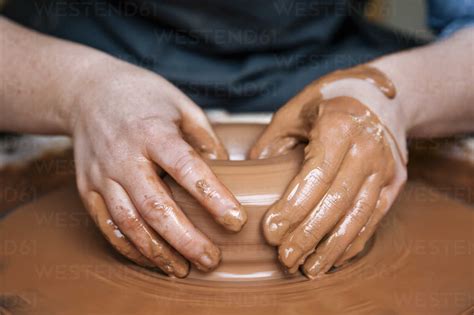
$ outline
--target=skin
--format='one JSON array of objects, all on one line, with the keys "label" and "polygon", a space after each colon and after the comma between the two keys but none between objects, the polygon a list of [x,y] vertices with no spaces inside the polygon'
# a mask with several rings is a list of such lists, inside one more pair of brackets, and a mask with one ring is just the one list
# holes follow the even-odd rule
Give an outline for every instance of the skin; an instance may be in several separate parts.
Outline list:
[{"label": "skin", "polygon": [[0,129],[18,132],[71,135],[73,139],[76,165],[77,185],[81,196],[90,214],[105,236],[116,249],[131,260],[146,266],[156,266],[171,276],[184,277],[189,273],[189,261],[202,271],[212,271],[219,263],[221,256],[219,248],[202,232],[196,229],[173,200],[168,188],[158,174],[163,171],[168,173],[206,208],[211,216],[229,232],[238,232],[247,220],[246,212],[236,199],[211,171],[203,158],[227,159],[227,154],[201,109],[169,82],[153,73],[118,60],[90,48],[41,35],[1,18],[0,27],[2,36],[1,55],[1,108]]},{"label": "skin", "polygon": [[[0,17],[1,51],[0,70],[0,130],[13,132],[69,135],[73,137],[77,167],[77,182],[81,196],[91,215],[108,240],[125,256],[141,264],[157,266],[170,275],[183,277],[188,273],[190,260],[199,270],[210,271],[219,264],[220,250],[183,215],[158,175],[162,171],[166,171],[198,200],[220,224],[230,231],[239,231],[246,222],[245,211],[228,190],[217,180],[201,157],[225,158],[226,154],[203,113],[194,103],[164,78],[90,48],[39,34]],[[285,152],[301,140],[307,141],[307,159],[301,173],[290,185],[301,184],[294,194],[289,190],[278,204],[270,209],[270,213],[281,213],[280,221],[294,223],[277,225],[266,235],[271,244],[283,246],[280,251],[301,246],[303,255],[293,254],[282,260],[291,271],[303,263],[303,270],[309,277],[316,277],[326,272],[329,267],[357,254],[374,232],[379,221],[390,207],[406,177],[403,164],[407,159],[405,140],[407,136],[430,137],[472,131],[474,97],[472,88],[473,50],[473,30],[467,29],[445,41],[422,48],[391,55],[372,62],[370,66],[380,70],[396,87],[397,96],[391,100],[373,84],[357,78],[341,79],[318,89],[306,89],[278,112],[268,130],[282,130],[281,134],[265,132],[251,153],[252,157],[262,157]],[[324,215],[315,213],[312,208],[320,203],[331,189],[343,196],[324,202]],[[313,242],[297,240],[307,227]],[[382,136],[369,130],[383,125]],[[304,207],[291,205],[296,199],[305,201]],[[313,170],[319,170],[306,181],[304,174]],[[291,129],[284,125],[299,126],[302,121],[305,126]],[[264,231],[273,222],[264,220]],[[301,112],[302,103],[311,104]],[[292,114],[283,119],[288,108]],[[273,149],[265,150],[270,143]],[[305,216],[310,211],[315,215]]]},{"label": "skin", "polygon": [[[264,234],[269,244],[277,246],[281,263],[292,273],[299,269],[310,278],[322,277],[334,266],[342,265],[363,250],[366,243],[375,232],[378,224],[390,208],[407,178],[406,167],[407,158],[406,137],[436,137],[474,131],[474,94],[472,88],[474,84],[473,70],[474,32],[472,28],[460,31],[455,36],[428,46],[399,53],[376,60],[363,67],[358,67],[333,73],[312,83],[280,109],[274,116],[271,123],[256,142],[250,153],[250,158],[263,158],[283,154],[302,141],[306,143],[304,163],[300,172],[289,185],[282,198],[269,209],[262,223]],[[387,86],[395,86],[396,92],[391,94]],[[375,83],[383,76],[382,84]]]}]

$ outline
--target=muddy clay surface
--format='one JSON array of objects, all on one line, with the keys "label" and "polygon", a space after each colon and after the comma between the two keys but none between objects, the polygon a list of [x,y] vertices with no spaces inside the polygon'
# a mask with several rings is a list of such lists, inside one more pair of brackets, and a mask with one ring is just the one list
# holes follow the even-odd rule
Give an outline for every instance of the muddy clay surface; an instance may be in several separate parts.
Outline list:
[{"label": "muddy clay surface", "polygon": [[[422,184],[409,182],[378,230],[374,239],[363,254],[345,266],[319,279],[311,281],[301,275],[287,276],[279,266],[275,248],[267,246],[262,234],[260,220],[267,208],[277,199],[298,169],[302,151],[298,149],[286,156],[264,161],[220,161],[210,162],[214,171],[248,211],[248,222],[239,235],[228,234],[213,221],[188,195],[169,180],[174,197],[193,222],[218,244],[224,254],[221,266],[211,274],[204,274],[193,270],[187,279],[171,279],[156,271],[140,267],[122,257],[113,250],[89,218],[72,183],[34,202],[10,212],[0,220],[0,314],[106,314],[269,314],[472,314],[474,309],[474,207],[451,199]],[[217,131],[229,150],[232,159],[243,159],[247,149],[263,128],[257,125],[245,126],[218,126]]]}]

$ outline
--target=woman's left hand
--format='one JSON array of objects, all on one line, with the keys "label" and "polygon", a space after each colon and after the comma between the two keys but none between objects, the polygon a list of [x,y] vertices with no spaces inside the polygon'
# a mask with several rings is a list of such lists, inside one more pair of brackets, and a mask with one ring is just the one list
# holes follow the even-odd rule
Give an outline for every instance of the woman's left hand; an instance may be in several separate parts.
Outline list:
[{"label": "woman's left hand", "polygon": [[[312,83],[277,112],[272,121],[251,150],[250,158],[263,158],[283,154],[302,141],[306,141],[305,156],[301,171],[291,182],[280,200],[269,209],[263,221],[263,230],[268,243],[278,246],[279,260],[291,272],[296,272],[301,264],[302,270],[310,279],[323,275],[334,265],[339,265],[358,254],[373,234],[378,224],[387,212],[404,184],[407,174],[404,162],[406,158],[405,129],[403,118],[395,97],[396,92],[390,81],[377,69],[365,66],[354,68],[336,72]],[[382,118],[376,113],[383,113]]]}]

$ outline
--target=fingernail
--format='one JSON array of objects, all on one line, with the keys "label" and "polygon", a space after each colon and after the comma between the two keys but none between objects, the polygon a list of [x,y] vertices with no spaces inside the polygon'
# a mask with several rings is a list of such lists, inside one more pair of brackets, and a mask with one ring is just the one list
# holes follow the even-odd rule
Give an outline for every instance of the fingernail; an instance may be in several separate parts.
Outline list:
[{"label": "fingernail", "polygon": [[173,269],[173,275],[178,278],[185,278],[189,273],[189,266],[186,265],[185,267],[181,268],[179,268]]},{"label": "fingernail", "polygon": [[278,245],[282,242],[281,241],[286,234],[290,227],[290,223],[286,220],[282,220],[278,218],[270,218],[267,222],[264,227],[264,232],[267,242],[272,245]]},{"label": "fingernail", "polygon": [[220,218],[219,222],[228,230],[234,232],[239,232],[243,227],[247,221],[247,214],[245,210],[241,207],[238,208],[230,209]]},{"label": "fingernail", "polygon": [[279,251],[279,259],[286,267],[290,269],[295,265],[302,254],[302,251],[298,248],[291,246],[280,246]]},{"label": "fingernail", "polygon": [[211,258],[208,254],[203,254],[199,259],[200,264],[207,267],[207,268],[211,268],[214,264]]},{"label": "fingernail", "polygon": [[[319,276],[320,275],[320,271],[323,269],[323,265],[322,263],[323,261],[321,257],[318,257],[314,262],[310,263],[309,262],[304,265],[302,269],[303,269],[304,274],[308,276],[309,278],[313,279]],[[308,269],[307,265],[311,265]]]},{"label": "fingernail", "polygon": [[220,250],[216,247],[217,248],[212,248],[207,250],[199,257],[197,262],[195,262],[196,267],[200,270],[206,272],[207,272],[211,271],[217,267],[221,259],[221,255]]},{"label": "fingernail", "polygon": [[173,276],[179,278],[183,278],[187,276],[189,272],[189,266],[187,263],[183,266],[177,263],[170,262],[162,267],[161,269],[170,276]]},{"label": "fingernail", "polygon": [[173,277],[174,276],[178,277],[177,276],[176,274],[175,276],[175,271],[173,267],[169,264],[167,264],[162,266],[159,268],[163,271],[168,275]]}]

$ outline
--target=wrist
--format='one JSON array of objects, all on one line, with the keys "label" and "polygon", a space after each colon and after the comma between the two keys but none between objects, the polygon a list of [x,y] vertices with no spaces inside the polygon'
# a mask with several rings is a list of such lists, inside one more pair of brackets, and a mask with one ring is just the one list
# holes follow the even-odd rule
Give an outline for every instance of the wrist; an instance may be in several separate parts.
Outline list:
[{"label": "wrist", "polygon": [[[405,63],[400,61],[405,59],[405,53],[400,53],[396,55],[391,55],[377,59],[369,63],[370,66],[376,68],[387,75],[387,76],[395,85],[397,93],[394,99],[394,103],[398,110],[398,114],[400,115],[401,126],[407,135],[408,135],[411,130],[420,124],[421,117],[420,110],[421,110],[416,101],[411,87],[417,86],[416,78],[410,77],[406,75],[407,71],[405,70],[408,59]],[[408,67],[418,67],[414,64],[410,64],[409,62]],[[423,93],[423,90],[418,92]]]},{"label": "wrist", "polygon": [[362,103],[369,111],[376,115],[384,127],[388,136],[393,140],[397,150],[393,154],[399,154],[403,161],[407,162],[406,135],[407,125],[406,123],[405,114],[399,104],[396,88],[392,83],[389,77],[378,69],[369,64],[345,70],[335,74],[340,78],[327,84],[323,84],[321,90],[324,99],[332,99],[338,97],[350,97],[355,99]]}]

